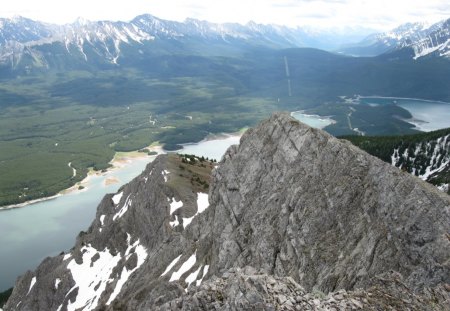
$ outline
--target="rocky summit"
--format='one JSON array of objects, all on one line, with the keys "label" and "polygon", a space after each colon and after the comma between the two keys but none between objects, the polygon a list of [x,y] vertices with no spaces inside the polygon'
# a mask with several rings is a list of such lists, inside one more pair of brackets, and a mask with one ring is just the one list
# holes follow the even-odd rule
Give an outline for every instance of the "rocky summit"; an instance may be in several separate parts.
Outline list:
[{"label": "rocky summit", "polygon": [[240,144],[229,149],[217,165],[203,159],[174,155],[159,156],[142,174],[113,194],[105,196],[98,208],[96,217],[89,229],[78,236],[76,244],[70,252],[44,260],[35,272],[28,272],[18,280],[4,310],[450,310],[450,197],[420,179],[387,164],[345,141],[340,141],[324,132],[307,126],[280,112],[242,135]]}]

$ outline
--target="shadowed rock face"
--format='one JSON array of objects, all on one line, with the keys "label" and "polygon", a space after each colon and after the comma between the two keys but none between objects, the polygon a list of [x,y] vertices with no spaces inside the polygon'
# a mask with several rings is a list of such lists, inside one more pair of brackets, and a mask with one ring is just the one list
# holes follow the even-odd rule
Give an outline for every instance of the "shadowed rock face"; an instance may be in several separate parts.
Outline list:
[{"label": "shadowed rock face", "polygon": [[[176,156],[162,156],[149,165],[145,171],[113,196],[107,195],[99,206],[96,218],[87,233],[81,233],[70,254],[46,259],[35,272],[29,272],[19,280],[5,310],[42,310],[108,309],[127,310],[177,310],[208,309],[231,310],[253,308],[294,310],[306,303],[319,309],[334,308],[381,308],[403,302],[397,308],[421,308],[432,300],[437,309],[445,310],[450,280],[450,197],[441,193],[432,186],[369,155],[348,143],[340,141],[322,131],[310,128],[285,114],[276,114],[256,127],[245,132],[239,145],[230,148],[212,174],[208,209],[204,194],[198,192],[198,186],[186,182],[188,174],[197,174],[199,168],[185,164],[182,170]],[[387,280],[388,285],[379,286],[381,280]],[[379,298],[367,299],[369,293]],[[340,302],[333,306],[331,299]]]}]

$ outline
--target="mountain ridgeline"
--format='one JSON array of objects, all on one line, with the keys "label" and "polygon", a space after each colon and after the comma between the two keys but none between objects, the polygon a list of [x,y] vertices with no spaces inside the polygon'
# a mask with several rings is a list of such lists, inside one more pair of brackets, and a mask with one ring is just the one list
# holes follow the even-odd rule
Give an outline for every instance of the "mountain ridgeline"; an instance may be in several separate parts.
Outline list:
[{"label": "mountain ridgeline", "polygon": [[[80,20],[68,25],[51,25],[22,18],[0,20],[0,173],[0,206],[11,205],[54,195],[78,183],[85,178],[89,169],[106,170],[115,152],[138,150],[157,142],[171,150],[179,148],[180,144],[200,141],[211,133],[235,132],[245,127],[252,126],[274,111],[305,111],[322,116],[329,116],[336,122],[325,129],[334,135],[348,135],[363,127],[366,135],[388,135],[417,133],[414,126],[406,121],[412,114],[397,105],[350,105],[341,98],[352,98],[356,95],[415,98],[450,102],[450,59],[445,55],[432,54],[415,59],[410,47],[374,57],[352,57],[328,52],[311,47],[321,47],[316,36],[304,29],[254,24],[216,24],[190,19],[182,23],[163,20],[150,15],[141,15],[129,22],[98,21],[92,22]],[[447,24],[442,22],[436,29]]]},{"label": "mountain ridgeline", "polygon": [[60,26],[33,21],[25,18],[0,19],[0,64],[14,72],[23,74],[32,71],[43,71],[50,69],[107,69],[115,68],[115,65],[130,65],[146,59],[153,55],[170,55],[174,54],[212,56],[231,56],[242,55],[244,49],[259,48],[276,48],[308,47],[327,48],[325,42],[339,41],[338,34],[323,35],[324,39],[301,28],[290,28],[283,26],[257,24],[252,22],[245,25],[235,24],[216,24],[188,18],[185,22],[168,21],[147,14],[138,16],[129,22],[120,22],[104,21],[92,22],[80,19],[73,23]]},{"label": "mountain ridgeline", "polygon": [[412,135],[396,136],[370,137],[356,136],[347,136],[342,138],[347,139],[360,148],[390,164],[414,175],[435,185],[445,192],[450,193],[450,128],[440,130],[431,132]]},{"label": "mountain ridgeline", "polygon": [[[96,217],[89,229],[79,234],[75,245],[68,253],[45,259],[34,272],[29,271],[17,281],[4,310],[319,310],[384,310],[392,308],[399,310],[448,310],[450,295],[450,239],[448,229],[450,221],[450,197],[429,184],[374,157],[343,140],[339,140],[323,131],[311,128],[285,114],[274,114],[271,118],[246,132],[237,146],[231,146],[207,179],[214,163],[173,155],[159,156],[143,173],[114,194],[106,195],[99,206]],[[205,192],[205,182],[209,185],[209,193]]]},{"label": "mountain ridgeline", "polygon": [[389,57],[392,57],[401,55],[416,59],[423,57],[450,57],[450,19],[449,19],[430,25],[423,23],[408,23],[400,26],[388,32],[383,33],[373,34],[356,44],[351,44],[341,49],[340,52],[350,55],[363,56],[375,56],[385,54]]}]

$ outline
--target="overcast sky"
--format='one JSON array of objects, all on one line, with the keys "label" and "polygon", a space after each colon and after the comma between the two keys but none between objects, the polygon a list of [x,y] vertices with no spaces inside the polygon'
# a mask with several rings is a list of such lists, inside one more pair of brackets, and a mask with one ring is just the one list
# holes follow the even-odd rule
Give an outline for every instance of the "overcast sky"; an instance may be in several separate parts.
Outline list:
[{"label": "overcast sky", "polygon": [[0,17],[10,17],[18,15],[47,22],[60,24],[72,22],[79,16],[90,20],[122,20],[127,21],[140,14],[148,13],[164,19],[183,21],[186,17],[191,17],[214,22],[234,22],[245,23],[251,20],[260,23],[269,23],[292,26],[300,26],[307,25],[326,28],[346,26],[350,27],[359,26],[380,30],[387,30],[409,21],[426,21],[433,22],[450,17],[450,0],[445,0],[2,0],[0,13]]}]

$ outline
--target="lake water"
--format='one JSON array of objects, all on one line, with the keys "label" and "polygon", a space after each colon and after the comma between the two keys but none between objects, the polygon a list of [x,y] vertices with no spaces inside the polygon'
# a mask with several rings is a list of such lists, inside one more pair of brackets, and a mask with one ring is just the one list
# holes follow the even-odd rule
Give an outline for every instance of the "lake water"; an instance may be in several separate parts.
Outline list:
[{"label": "lake water", "polygon": [[322,117],[317,115],[312,115],[306,114],[301,111],[296,111],[298,112],[292,112],[291,115],[292,116],[298,120],[304,123],[309,125],[309,126],[317,128],[322,129],[327,126],[333,124],[335,121],[330,118],[326,117]]},{"label": "lake water", "polygon": [[414,125],[418,130],[427,132],[450,127],[450,103],[421,100],[417,99],[397,98],[369,97],[362,97],[361,99],[363,103],[372,104],[390,104],[394,103],[399,106],[409,111],[413,117],[412,119],[407,119],[406,121]]},{"label": "lake water", "polygon": [[[16,278],[27,270],[32,270],[46,257],[56,255],[62,251],[67,251],[74,245],[75,239],[79,232],[88,228],[96,214],[96,208],[103,196],[107,193],[115,193],[121,185],[128,182],[142,172],[147,164],[155,158],[155,156],[142,158],[134,159],[122,167],[103,174],[90,176],[85,190],[62,195],[54,199],[33,204],[20,208],[0,211],[0,292],[14,285]],[[197,155],[215,159],[219,161],[229,146],[239,143],[240,136],[227,135],[217,139],[202,141],[198,143],[184,145],[183,149],[177,152]],[[315,127],[322,127],[331,124],[332,120],[316,116],[305,115],[297,112],[292,114],[298,119]],[[106,185],[105,180],[117,178],[118,183]]]},{"label": "lake water", "polygon": [[215,159],[219,161],[229,146],[239,143],[240,136],[232,135],[220,139],[208,140],[203,141],[199,143],[191,144],[187,144],[183,145],[183,149],[177,152],[181,153],[192,154],[198,156],[204,156],[210,158]]},{"label": "lake water", "polygon": [[[79,232],[87,229],[95,217],[97,205],[106,193],[115,193],[121,185],[128,182],[142,172],[147,164],[153,160],[155,156],[134,159],[122,167],[103,174],[90,176],[85,190],[63,195],[51,200],[44,201],[20,208],[0,211],[0,292],[14,285],[16,278],[27,270],[34,269],[46,256],[53,256],[69,249],[74,245],[75,239]],[[228,136],[223,138],[201,142],[196,144],[188,144],[178,152],[193,154],[219,160],[230,145],[239,143],[239,136]],[[114,178],[118,179],[119,183],[106,185],[105,180]]]}]

